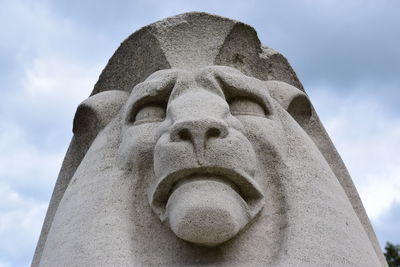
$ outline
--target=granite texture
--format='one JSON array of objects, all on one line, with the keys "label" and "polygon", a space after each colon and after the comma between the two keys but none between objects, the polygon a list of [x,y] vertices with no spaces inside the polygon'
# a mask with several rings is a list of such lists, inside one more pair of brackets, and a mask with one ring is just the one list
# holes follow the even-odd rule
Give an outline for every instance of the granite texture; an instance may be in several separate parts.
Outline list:
[{"label": "granite texture", "polygon": [[73,123],[74,135],[56,183],[33,261],[31,266],[283,266],[387,266],[370,223],[351,178],[322,125],[299,80],[287,61],[281,54],[261,44],[254,29],[243,23],[209,14],[192,12],[165,19],[140,29],[123,42],[109,61],[99,78],[90,97],[79,105]]}]

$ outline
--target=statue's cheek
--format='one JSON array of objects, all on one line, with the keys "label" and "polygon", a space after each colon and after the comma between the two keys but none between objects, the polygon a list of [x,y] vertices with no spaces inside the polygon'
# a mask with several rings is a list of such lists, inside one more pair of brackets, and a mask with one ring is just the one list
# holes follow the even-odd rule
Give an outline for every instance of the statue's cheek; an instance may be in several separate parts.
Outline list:
[{"label": "statue's cheek", "polygon": [[156,177],[163,177],[178,170],[184,169],[188,169],[192,168],[197,165],[196,156],[194,152],[191,144],[187,142],[171,142],[169,134],[163,134],[159,139],[155,147],[153,156],[154,162],[154,172]]},{"label": "statue's cheek", "polygon": [[142,165],[146,165],[152,166],[152,158],[154,147],[156,142],[155,137],[155,133],[160,123],[154,122],[156,123],[146,123],[135,126],[126,127],[123,132],[121,143],[119,147],[118,154],[118,163],[122,169],[130,170],[135,169],[139,167],[145,167]]},{"label": "statue's cheek", "polygon": [[287,144],[286,135],[279,120],[275,119],[276,118],[270,119],[252,116],[236,116],[241,122],[246,130],[246,136],[252,145],[258,157],[262,157],[261,161],[267,159],[275,158],[278,157],[287,151]]}]

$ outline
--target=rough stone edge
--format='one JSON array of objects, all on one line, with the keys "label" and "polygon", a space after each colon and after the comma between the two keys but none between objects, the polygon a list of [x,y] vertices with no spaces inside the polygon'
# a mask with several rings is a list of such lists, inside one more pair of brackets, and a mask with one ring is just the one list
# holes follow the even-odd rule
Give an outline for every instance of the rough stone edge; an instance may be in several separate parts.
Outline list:
[{"label": "rough stone edge", "polygon": [[[51,226],[59,205],[68,186],[72,178],[91,145],[97,135],[119,111],[121,105],[114,105],[119,101],[127,97],[121,97],[122,91],[107,91],[106,93],[96,97],[95,103],[103,102],[104,105],[97,106],[94,104],[90,105],[90,101],[94,98],[88,98],[89,102],[82,102],[78,107],[74,119],[74,129],[76,125],[76,121],[80,108],[84,104],[90,106],[90,109],[94,108],[99,110],[90,110],[95,118],[96,127],[95,134],[89,132],[89,134],[76,132],[73,128],[74,134],[71,141],[63,161],[49,204],[36,248],[34,254],[31,266],[39,266],[47,238],[48,233],[50,230]],[[101,107],[106,109],[109,112],[105,113],[101,108]],[[106,113],[109,116],[101,116]]]},{"label": "rough stone edge", "polygon": [[[138,83],[142,82],[147,76],[156,71],[170,68],[170,66],[161,47],[157,38],[151,30],[152,24],[151,24],[136,31],[123,41],[106,64],[99,77],[90,96],[92,96],[98,93],[109,90],[116,90],[129,91]],[[158,50],[151,52],[157,52],[157,57],[140,57],[135,58],[135,54],[136,50],[134,48],[143,37],[151,39],[152,43]],[[139,70],[139,68],[134,68],[137,63],[139,67],[142,62],[136,62],[135,59],[139,60],[148,60],[147,65],[156,64],[150,68],[145,73],[134,78],[128,79],[123,78],[132,74],[131,69]],[[162,61],[161,63],[154,59],[157,58]]]},{"label": "rough stone edge", "polygon": [[[377,238],[357,190],[345,165],[318,116],[311,102],[312,112],[312,116],[310,122],[305,130],[319,149],[339,181],[366,233],[383,267],[388,265],[381,249]],[[297,75],[286,58],[281,54],[273,49],[263,45],[258,41],[257,43],[260,47],[259,57],[262,63],[258,66],[264,70],[265,76],[256,73],[252,73],[253,76],[263,80],[277,80],[285,82],[298,88],[307,94]],[[248,28],[255,36],[258,40],[257,33],[253,27],[238,21],[232,29],[232,32],[238,25],[243,26]],[[229,33],[226,39],[230,37]],[[224,43],[222,47],[226,44]]]},{"label": "rough stone edge", "polygon": [[[361,199],[352,179],[342,159],[336,149],[326,130],[320,120],[311,102],[312,110],[312,117],[307,129],[304,129],[319,149],[333,171],[346,194],[364,229],[371,242],[376,253],[383,266],[388,265],[381,249],[377,238],[365,209],[362,203]],[[306,93],[306,91],[302,85],[295,72],[291,67],[287,59],[283,55],[268,47],[264,46],[263,49],[264,55],[261,56],[267,60],[272,60],[276,66],[280,66],[281,69],[286,69],[284,77],[279,77],[279,80],[286,82],[300,89]]]},{"label": "rough stone edge", "polygon": [[337,178],[348,198],[368,237],[371,242],[377,256],[383,266],[387,266],[386,260],[383,254],[374,230],[362,202],[358,192],[350,175],[342,159],[336,149],[326,130],[320,120],[314,108],[311,103],[313,115],[308,126],[305,130],[315,143],[330,166]]},{"label": "rough stone edge", "polygon": [[78,153],[83,151],[79,151],[79,144],[76,143],[76,138],[73,137],[71,141],[65,157],[62,164],[59,174],[54,187],[53,191],[46,214],[42,227],[37,245],[34,254],[31,266],[35,267],[39,266],[42,254],[49,230],[50,230],[52,222],[57,210],[58,206],[71,179],[76,170],[80,163],[84,155],[83,153]]}]

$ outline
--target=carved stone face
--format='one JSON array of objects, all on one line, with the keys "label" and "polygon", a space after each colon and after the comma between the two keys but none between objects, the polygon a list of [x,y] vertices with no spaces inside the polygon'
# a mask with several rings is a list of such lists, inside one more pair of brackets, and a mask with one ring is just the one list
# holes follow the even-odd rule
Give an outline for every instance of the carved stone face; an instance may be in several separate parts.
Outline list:
[{"label": "carved stone face", "polygon": [[127,38],[113,55],[97,81],[90,97],[79,105],[74,120],[72,139],[57,180],[32,264],[36,266],[288,266],[386,266],[385,260],[351,178],[311,105],[295,73],[284,56],[261,44],[254,29],[240,22],[205,13],[192,12],[171,17],[144,27]]},{"label": "carved stone face", "polygon": [[[153,74],[144,82],[135,87],[126,105],[123,118],[124,122],[122,140],[119,150],[119,161],[124,169],[133,170],[145,167],[148,180],[148,198],[152,209],[172,230],[177,236],[187,241],[206,246],[215,246],[232,238],[256,216],[265,204],[264,197],[265,177],[268,173],[266,163],[274,158],[278,149],[285,149],[285,143],[281,139],[284,135],[278,118],[277,111],[266,87],[266,83],[249,77],[230,67],[214,66],[191,72],[176,69],[159,71]],[[143,154],[151,154],[151,159],[144,159]]]},{"label": "carved stone face", "polygon": [[110,59],[95,85],[90,97],[79,105],[74,119],[73,136],[57,180],[32,264],[36,266],[288,266],[386,266],[385,260],[351,178],[307,97],[299,80],[285,57],[272,49],[261,44],[254,29],[240,22],[205,13],[192,12],[168,18],[142,28],[127,38]]},{"label": "carved stone face", "polygon": [[[303,266],[312,261],[319,266],[337,262],[344,254],[356,266],[378,266],[362,226],[341,185],[316,143],[307,132],[312,122],[312,110],[306,95],[296,88],[281,81],[262,81],[245,75],[232,67],[212,66],[192,72],[176,69],[158,70],[132,89],[131,93],[112,91],[99,93],[85,100],[78,108],[74,122],[73,149],[78,148],[82,158],[59,204],[46,241],[41,260],[43,266],[75,265],[79,266],[108,264],[112,266],[187,266],[202,263],[217,266]],[[323,249],[323,254],[309,253]],[[349,247],[358,249],[355,254]]]}]

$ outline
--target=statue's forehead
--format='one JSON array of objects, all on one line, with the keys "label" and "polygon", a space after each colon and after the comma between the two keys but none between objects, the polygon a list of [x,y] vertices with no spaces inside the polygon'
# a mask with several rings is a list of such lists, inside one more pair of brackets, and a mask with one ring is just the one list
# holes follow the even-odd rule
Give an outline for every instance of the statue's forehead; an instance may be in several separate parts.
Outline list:
[{"label": "statue's forehead", "polygon": [[[226,91],[242,91],[238,94],[245,97],[247,92],[253,92],[257,94],[265,94],[267,88],[265,82],[243,74],[235,68],[224,66],[209,66],[194,71],[190,71],[179,69],[170,69],[157,71],[152,74],[143,82],[134,87],[131,93],[131,100],[147,96],[164,95],[171,93],[172,90],[176,88],[183,90],[195,87],[212,90],[223,96]],[[221,87],[224,87],[224,92],[221,91]]]},{"label": "statue's forehead", "polygon": [[193,78],[193,79],[201,77],[206,77],[210,74],[215,74],[217,75],[222,72],[233,75],[241,75],[246,76],[238,70],[232,67],[214,65],[216,66],[208,66],[196,69],[192,71],[177,68],[169,69],[165,69],[157,71],[148,76],[145,81],[153,80],[163,78],[167,78],[171,76],[176,76],[188,78]]}]

